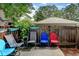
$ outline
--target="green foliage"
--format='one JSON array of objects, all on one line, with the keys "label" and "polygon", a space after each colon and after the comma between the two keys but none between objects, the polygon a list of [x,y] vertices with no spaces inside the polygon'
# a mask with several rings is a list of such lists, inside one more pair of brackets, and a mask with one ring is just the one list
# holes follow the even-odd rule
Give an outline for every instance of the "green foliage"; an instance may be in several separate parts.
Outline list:
[{"label": "green foliage", "polygon": [[43,12],[38,12],[38,10],[34,16],[35,21],[39,21],[44,19],[45,18],[43,14],[41,13]]},{"label": "green foliage", "polygon": [[62,18],[63,14],[63,11],[59,10],[55,11],[54,12],[54,17],[58,17]]},{"label": "green foliage", "polygon": [[75,4],[71,4],[67,6],[64,10],[65,18],[68,19],[74,20],[75,18],[77,7]]},{"label": "green foliage", "polygon": [[23,19],[25,20],[21,20],[14,23],[15,27],[18,27],[19,28],[21,32],[20,33],[21,38],[23,38],[23,37],[28,35],[29,29],[29,28],[31,25],[31,21],[28,19]]},{"label": "green foliage", "polygon": [[54,5],[52,6],[48,5],[46,6],[42,6],[37,10],[35,16],[34,14],[35,21],[39,21],[44,19],[50,17],[54,16],[55,13],[53,12],[55,12],[59,9]]},{"label": "green foliage", "polygon": [[0,3],[0,9],[2,9],[5,13],[6,18],[14,20],[20,19],[18,18],[25,14],[30,12],[31,9],[33,9],[32,4],[28,3],[30,4],[26,3]]},{"label": "green foliage", "polygon": [[74,3],[69,4],[71,5],[65,6],[67,7],[60,9],[62,10],[58,10],[58,9],[55,5],[51,6],[50,5],[44,6],[42,6],[37,10],[35,15],[34,16],[35,21],[39,21],[49,17],[58,17],[67,19],[72,20],[79,21],[79,3],[74,4]]}]

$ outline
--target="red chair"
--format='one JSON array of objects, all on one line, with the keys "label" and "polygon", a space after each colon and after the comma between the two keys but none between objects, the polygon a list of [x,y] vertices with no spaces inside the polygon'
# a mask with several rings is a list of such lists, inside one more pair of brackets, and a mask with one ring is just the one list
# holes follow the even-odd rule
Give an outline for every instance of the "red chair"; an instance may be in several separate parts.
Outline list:
[{"label": "red chair", "polygon": [[50,32],[50,47],[52,44],[56,44],[59,48],[60,47],[59,43],[59,39],[56,33],[54,32]]}]

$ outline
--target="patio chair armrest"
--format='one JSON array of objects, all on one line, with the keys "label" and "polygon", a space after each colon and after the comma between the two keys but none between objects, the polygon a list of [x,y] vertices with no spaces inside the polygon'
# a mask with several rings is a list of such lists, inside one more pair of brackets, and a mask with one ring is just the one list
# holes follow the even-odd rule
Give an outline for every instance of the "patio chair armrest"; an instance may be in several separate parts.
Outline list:
[{"label": "patio chair armrest", "polygon": [[0,53],[3,55],[2,51],[0,49]]}]

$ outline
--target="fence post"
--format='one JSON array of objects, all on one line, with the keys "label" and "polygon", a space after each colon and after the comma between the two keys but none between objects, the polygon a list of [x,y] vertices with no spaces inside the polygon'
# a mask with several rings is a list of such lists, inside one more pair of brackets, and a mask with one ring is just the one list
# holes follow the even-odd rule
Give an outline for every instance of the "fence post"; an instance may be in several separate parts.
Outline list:
[{"label": "fence post", "polygon": [[76,44],[75,48],[77,48],[78,44],[78,27],[76,25]]}]

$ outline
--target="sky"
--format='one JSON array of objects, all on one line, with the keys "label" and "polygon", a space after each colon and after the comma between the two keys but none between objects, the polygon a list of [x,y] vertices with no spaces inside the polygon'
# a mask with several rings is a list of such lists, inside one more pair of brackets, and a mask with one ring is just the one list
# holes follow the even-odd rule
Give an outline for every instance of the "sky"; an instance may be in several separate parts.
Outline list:
[{"label": "sky", "polygon": [[[67,3],[33,3],[33,7],[36,9],[31,11],[33,12],[31,14],[27,14],[33,18],[33,15],[34,15],[36,10],[41,6],[52,5],[56,5],[54,6],[58,7],[59,10],[61,10],[61,9],[66,7],[67,6],[71,4]],[[33,20],[35,19],[31,19]]]},{"label": "sky", "polygon": [[65,3],[33,3],[33,7],[36,9],[37,9],[41,6],[52,5],[56,5],[60,11],[63,7],[64,8],[69,5],[71,4]]}]

